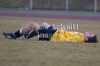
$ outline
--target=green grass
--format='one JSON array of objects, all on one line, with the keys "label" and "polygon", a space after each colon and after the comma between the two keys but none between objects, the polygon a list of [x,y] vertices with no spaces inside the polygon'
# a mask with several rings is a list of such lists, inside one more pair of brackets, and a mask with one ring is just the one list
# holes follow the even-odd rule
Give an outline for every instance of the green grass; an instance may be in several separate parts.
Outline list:
[{"label": "green grass", "polygon": [[22,37],[15,40],[6,39],[2,34],[2,31],[13,32],[19,29],[20,29],[20,25],[24,25],[31,21],[34,21],[40,24],[43,22],[47,22],[51,24],[53,23],[58,24],[71,24],[69,23],[79,24],[79,30],[75,30],[84,33],[86,31],[91,31],[97,35],[99,40],[100,38],[100,23],[98,22],[91,21],[87,21],[83,20],[84,21],[78,20],[66,20],[54,19],[50,19],[32,18],[28,18],[10,17],[0,17],[0,28],[1,32],[0,37],[0,66],[99,66],[100,64],[100,47],[99,43],[70,43],[56,42],[38,41],[38,38],[36,37],[32,38],[28,40],[23,40]]}]

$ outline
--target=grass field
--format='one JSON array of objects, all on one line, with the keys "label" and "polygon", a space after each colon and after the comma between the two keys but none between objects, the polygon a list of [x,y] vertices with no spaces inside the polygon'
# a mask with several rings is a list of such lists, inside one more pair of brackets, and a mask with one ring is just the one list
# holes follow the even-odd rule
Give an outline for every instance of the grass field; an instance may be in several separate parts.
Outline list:
[{"label": "grass field", "polygon": [[65,25],[65,24],[69,24],[74,23],[72,24],[77,24],[79,25],[79,29],[75,31],[78,31],[84,33],[86,31],[91,31],[97,35],[98,36],[98,40],[100,40],[100,22],[93,21],[77,20],[69,20],[53,19],[49,19],[33,18],[29,18],[11,17],[0,17],[0,66],[99,66],[100,64],[100,44],[98,43],[70,43],[52,42],[42,41],[38,41],[38,38],[36,37],[33,38],[28,40],[23,40],[23,38],[22,37],[15,40],[6,39],[2,34],[2,31],[13,32],[19,29],[23,26],[29,22],[33,21],[38,23],[41,24],[43,22],[47,22],[51,24],[61,24],[61,23]]}]

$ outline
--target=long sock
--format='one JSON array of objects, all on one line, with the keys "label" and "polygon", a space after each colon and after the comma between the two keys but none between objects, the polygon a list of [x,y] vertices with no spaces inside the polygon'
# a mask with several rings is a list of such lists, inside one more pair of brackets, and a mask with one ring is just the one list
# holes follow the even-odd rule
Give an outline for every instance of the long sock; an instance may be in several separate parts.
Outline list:
[{"label": "long sock", "polygon": [[27,39],[31,38],[38,35],[35,31],[33,31],[27,35]]},{"label": "long sock", "polygon": [[14,38],[18,38],[22,36],[22,34],[21,36],[22,29],[19,30],[13,33],[14,37]]}]

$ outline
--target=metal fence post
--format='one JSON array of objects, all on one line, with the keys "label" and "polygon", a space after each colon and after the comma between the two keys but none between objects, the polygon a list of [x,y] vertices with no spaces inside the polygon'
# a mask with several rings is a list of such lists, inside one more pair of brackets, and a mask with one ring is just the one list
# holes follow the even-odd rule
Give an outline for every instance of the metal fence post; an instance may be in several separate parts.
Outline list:
[{"label": "metal fence post", "polygon": [[33,6],[33,0],[30,0],[30,10],[32,10]]},{"label": "metal fence post", "polygon": [[68,4],[69,0],[66,0],[66,11],[68,11],[69,3]]},{"label": "metal fence post", "polygon": [[98,12],[97,11],[97,0],[94,0],[94,13]]}]

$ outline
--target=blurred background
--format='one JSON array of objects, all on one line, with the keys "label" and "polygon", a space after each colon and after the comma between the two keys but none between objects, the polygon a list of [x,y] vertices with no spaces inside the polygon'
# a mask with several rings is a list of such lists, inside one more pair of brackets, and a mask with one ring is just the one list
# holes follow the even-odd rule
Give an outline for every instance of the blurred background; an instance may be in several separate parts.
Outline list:
[{"label": "blurred background", "polygon": [[0,8],[3,9],[25,9],[30,10],[28,9],[33,10],[35,9],[36,11],[37,9],[40,10],[60,10],[75,11],[89,11],[96,12],[100,12],[100,0],[0,0]]}]

